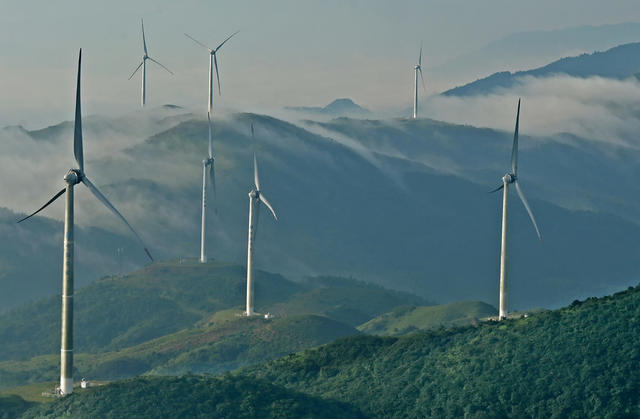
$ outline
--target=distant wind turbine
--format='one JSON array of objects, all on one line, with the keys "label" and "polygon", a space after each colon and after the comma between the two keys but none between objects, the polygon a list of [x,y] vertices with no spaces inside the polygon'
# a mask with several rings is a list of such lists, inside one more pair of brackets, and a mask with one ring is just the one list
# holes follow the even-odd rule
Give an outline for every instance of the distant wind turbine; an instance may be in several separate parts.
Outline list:
[{"label": "distant wind turbine", "polygon": [[73,236],[74,224],[74,186],[81,182],[88,187],[91,193],[125,224],[138,240],[144,249],[148,257],[153,260],[148,250],[135,230],[120,213],[94,185],[86,176],[84,171],[83,158],[82,126],[80,93],[81,67],[81,49],[78,64],[74,133],[74,156],[79,168],[70,170],[64,178],[66,186],[34,213],[18,221],[19,223],[35,215],[44,209],[62,195],[66,193],[64,224],[63,280],[62,293],[61,361],[60,391],[64,395],[72,394],[73,388],[73,302],[74,280],[74,240]]},{"label": "distant wind turbine", "polygon": [[215,48],[210,48],[205,45],[191,36],[185,33],[185,37],[186,36],[195,42],[209,51],[209,80],[208,103],[208,112],[211,113],[213,105],[213,70],[215,66],[216,77],[218,86],[219,94],[221,94],[219,73],[217,59],[217,53],[220,48],[231,38],[236,35],[240,31],[236,31],[228,37],[221,43]]},{"label": "distant wind turbine", "polygon": [[173,75],[174,73],[162,64],[149,56],[148,54],[145,36],[144,29],[144,24],[141,18],[142,28],[142,34],[144,54],[141,62],[131,75],[129,78],[129,80],[135,75],[138,70],[142,67],[142,77],[141,100],[141,106],[144,107],[146,102],[146,61],[147,59],[155,63],[164,69],[168,72]]},{"label": "distant wind turbine", "polygon": [[228,40],[240,31],[236,31],[215,48],[211,49],[196,39],[185,33],[186,36],[209,51],[209,78],[208,101],[208,110],[207,114],[208,120],[208,158],[203,160],[202,204],[201,229],[201,248],[200,263],[207,263],[206,248],[206,221],[207,215],[206,213],[207,177],[211,183],[214,197],[214,212],[217,213],[217,207],[215,177],[214,160],[212,140],[212,133],[211,116],[213,105],[213,72],[214,66],[218,85],[219,94],[221,94],[219,74],[217,60],[217,52]]},{"label": "distant wind turbine", "polygon": [[414,90],[413,118],[413,119],[417,119],[418,115],[418,72],[422,81],[423,88],[426,92],[426,89],[423,77],[421,64],[422,56],[422,44],[421,44],[419,57],[418,64],[414,68],[415,77]]},{"label": "distant wind turbine", "polygon": [[[249,193],[250,204],[249,209],[248,249],[247,270],[247,276],[246,315],[251,317],[254,313],[253,296],[253,248],[258,225],[260,206],[261,201],[268,208],[273,215],[276,221],[278,220],[276,213],[266,198],[260,191],[260,187],[256,154],[254,150],[253,160],[254,166],[254,184],[255,188]],[[252,140],[254,135],[254,129],[252,123],[251,128]]]},{"label": "distant wind turbine", "polygon": [[201,235],[201,248],[200,263],[207,263],[206,248],[206,238],[207,196],[207,180],[208,178],[212,188],[214,203],[214,211],[217,215],[217,201],[215,177],[213,148],[212,141],[212,127],[210,113],[207,113],[208,119],[208,158],[203,160],[202,197]]},{"label": "distant wind turbine", "polygon": [[505,319],[508,313],[507,306],[507,220],[508,198],[508,189],[510,184],[513,184],[532,222],[537,234],[539,240],[543,240],[531,209],[519,185],[517,173],[518,147],[519,122],[520,108],[520,98],[518,104],[511,160],[511,172],[504,175],[502,179],[503,184],[491,192],[496,192],[503,189],[503,202],[502,225],[501,247],[500,268],[500,285],[499,308],[499,320]]}]

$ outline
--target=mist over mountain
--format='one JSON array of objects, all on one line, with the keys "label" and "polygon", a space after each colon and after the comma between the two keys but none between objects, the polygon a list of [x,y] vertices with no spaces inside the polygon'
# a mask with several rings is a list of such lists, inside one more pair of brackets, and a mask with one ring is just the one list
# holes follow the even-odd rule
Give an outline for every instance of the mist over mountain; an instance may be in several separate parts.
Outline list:
[{"label": "mist over mountain", "polygon": [[[282,273],[292,279],[321,274],[347,275],[415,293],[431,301],[480,300],[496,305],[497,296],[501,197],[487,194],[504,173],[510,153],[511,133],[424,120],[359,120],[339,118],[329,122],[292,123],[258,114],[233,114],[214,121],[218,201],[218,214],[209,225],[210,257],[243,265],[246,261],[247,194],[252,185],[252,149],[256,147],[263,191],[278,212],[279,222],[263,217],[256,244],[256,263],[259,268]],[[640,236],[635,210],[639,205],[632,192],[639,187],[632,182],[637,155],[572,137],[577,145],[524,136],[521,141],[522,185],[538,218],[545,241],[538,242],[523,207],[515,201],[512,216],[512,278],[511,299],[514,309],[557,306],[577,298],[603,294],[634,281],[639,272],[637,241]],[[86,161],[87,173],[147,240],[156,259],[196,256],[199,250],[201,161],[206,152],[207,125],[204,119],[188,119],[131,146]],[[78,193],[78,214],[84,215],[84,223],[126,235],[116,220],[86,193]],[[33,288],[47,283],[51,294],[59,287],[59,275],[53,271],[45,276],[24,275]],[[30,292],[14,292],[11,305],[33,298]],[[52,243],[50,257],[52,267],[59,266],[59,250]],[[141,248],[127,245],[127,253],[144,258]],[[255,145],[250,140],[249,123],[255,126]],[[70,127],[51,127],[52,132],[62,132]],[[51,191],[61,187],[53,177]],[[20,268],[26,259],[10,261]],[[43,216],[59,216],[54,209]],[[65,174],[66,169],[46,171]],[[34,178],[34,188],[43,188]],[[616,205],[623,198],[626,206]]]},{"label": "mist over mountain", "polygon": [[489,76],[461,86],[445,91],[442,95],[453,96],[463,96],[484,95],[494,92],[499,89],[505,89],[515,87],[525,76],[540,77],[562,74],[577,77],[588,77],[595,76],[618,79],[630,77],[640,71],[640,43],[630,43],[611,48],[605,51],[559,59],[547,65],[529,70],[513,72],[506,71],[495,73]]},{"label": "mist over mountain", "polygon": [[450,80],[467,80],[477,74],[490,74],[505,70],[514,71],[524,68],[535,68],[562,57],[574,56],[595,51],[603,51],[619,45],[640,41],[640,22],[627,22],[623,23],[600,25],[588,25],[552,30],[538,30],[514,33],[489,43],[485,47],[479,48],[449,60],[443,64],[427,68],[426,73],[435,77]]}]

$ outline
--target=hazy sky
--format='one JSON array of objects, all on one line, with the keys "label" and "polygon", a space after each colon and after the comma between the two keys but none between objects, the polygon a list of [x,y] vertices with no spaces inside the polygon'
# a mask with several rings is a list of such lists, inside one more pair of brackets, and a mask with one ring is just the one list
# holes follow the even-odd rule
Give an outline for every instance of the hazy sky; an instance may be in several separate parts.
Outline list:
[{"label": "hazy sky", "polygon": [[[223,96],[215,101],[225,106],[242,110],[288,105],[323,105],[337,97],[349,97],[366,106],[379,109],[410,104],[412,75],[420,40],[424,40],[424,68],[435,66],[514,32],[557,29],[588,24],[597,25],[640,20],[639,1],[559,0],[407,1],[354,0],[190,1],[42,1],[16,2],[0,0],[0,124],[22,124],[30,128],[72,117],[75,69],[78,48],[83,47],[83,101],[86,114],[106,112],[121,113],[139,107],[140,76],[127,80],[143,56],[139,18],[144,17],[150,55],[174,71],[175,77],[148,63],[148,105],[153,106],[168,103],[206,108],[208,53],[185,37],[183,31],[210,45],[216,45],[236,29],[242,31],[224,47],[219,56]],[[441,80],[438,85],[429,84],[431,93],[447,86]]]}]

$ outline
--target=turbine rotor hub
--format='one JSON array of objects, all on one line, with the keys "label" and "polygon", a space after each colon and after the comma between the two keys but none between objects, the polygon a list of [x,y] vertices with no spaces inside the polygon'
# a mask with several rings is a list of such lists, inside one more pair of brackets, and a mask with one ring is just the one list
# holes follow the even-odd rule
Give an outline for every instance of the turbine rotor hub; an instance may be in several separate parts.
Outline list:
[{"label": "turbine rotor hub", "polygon": [[517,178],[515,174],[510,173],[506,173],[503,178],[503,182],[510,184],[510,183],[514,183]]},{"label": "turbine rotor hub", "polygon": [[72,186],[77,184],[81,182],[82,178],[82,174],[79,170],[75,169],[70,169],[68,173],[65,175],[64,179],[66,183]]},{"label": "turbine rotor hub", "polygon": [[203,165],[208,166],[214,163],[214,159],[212,156],[211,158],[205,159],[202,161]]},{"label": "turbine rotor hub", "polygon": [[253,199],[257,199],[259,196],[259,192],[255,189],[249,192],[249,197]]}]

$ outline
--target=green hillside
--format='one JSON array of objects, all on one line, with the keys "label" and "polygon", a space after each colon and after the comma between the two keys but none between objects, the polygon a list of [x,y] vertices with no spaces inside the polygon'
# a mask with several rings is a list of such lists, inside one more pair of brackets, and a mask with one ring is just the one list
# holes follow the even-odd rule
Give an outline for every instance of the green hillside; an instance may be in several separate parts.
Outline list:
[{"label": "green hillside", "polygon": [[287,302],[275,304],[269,308],[270,312],[279,315],[316,314],[332,318],[355,327],[364,322],[380,314],[402,305],[408,304],[418,304],[425,301],[422,298],[405,293],[391,290],[382,287],[357,280],[333,277],[319,277],[305,282],[311,289],[304,292],[295,294]]},{"label": "green hillside", "polygon": [[[78,379],[83,376],[93,379],[119,379],[146,373],[165,374],[180,374],[188,372],[220,373],[320,345],[340,337],[359,333],[354,327],[397,306],[426,303],[421,298],[352,279],[331,277],[312,278],[304,282],[292,282],[278,275],[258,271],[255,290],[256,309],[260,313],[273,313],[276,317],[267,321],[262,317],[247,319],[241,316],[245,295],[245,267],[215,262],[203,264],[193,261],[155,263],[124,277],[110,277],[80,289],[75,294],[75,374]],[[30,383],[53,380],[57,378],[59,358],[60,297],[51,297],[8,312],[0,316],[0,389]]]},{"label": "green hillside", "polygon": [[344,401],[359,407],[366,415],[381,417],[638,417],[640,413],[640,286],[611,296],[579,302],[563,309],[499,323],[489,322],[475,326],[443,331],[422,332],[398,338],[365,336],[341,339],[334,343],[247,370],[243,374],[261,378],[290,388],[303,389],[311,395]]},{"label": "green hillside", "polygon": [[463,326],[473,324],[477,324],[480,320],[497,314],[497,310],[492,306],[482,302],[472,301],[468,302],[459,302],[434,306],[400,306],[389,312],[374,318],[359,326],[358,330],[368,334],[383,335],[401,335],[420,330],[435,329],[442,327]]},{"label": "green hillside", "polygon": [[[302,402],[292,403],[291,397],[307,397],[314,403],[328,403],[334,417],[354,417],[358,408],[366,417],[467,417],[482,418],[505,417],[634,417],[640,416],[640,286],[607,297],[575,302],[567,308],[500,322],[488,322],[456,329],[420,332],[402,337],[359,336],[340,339],[333,343],[218,378],[186,376],[179,378],[139,378],[79,392],[67,398],[28,410],[25,417],[56,416],[66,412],[72,415],[146,414],[170,417],[181,415],[228,415],[232,417],[279,415],[284,418],[294,413],[304,418],[304,412],[313,417],[322,417]],[[215,410],[227,408],[226,400],[242,398],[231,412]],[[253,415],[265,399],[272,410]]]},{"label": "green hillside", "polygon": [[[242,305],[245,293],[245,268],[240,266],[214,262],[203,265],[194,261],[155,263],[124,277],[109,277],[76,291],[74,301],[74,348],[79,352],[100,352],[124,348],[183,329],[209,316],[216,311]],[[29,358],[36,355],[55,353],[59,345],[60,321],[60,298],[56,296],[37,301],[0,315],[0,360]],[[255,290],[257,309],[286,300],[304,287],[288,280],[279,275],[258,271]]]},{"label": "green hillside", "polygon": [[[293,316],[266,320],[259,316],[248,318],[239,316],[239,310],[231,310],[220,312],[198,325],[123,350],[96,354],[78,353],[74,360],[74,374],[77,380],[83,377],[101,381],[127,378],[143,374],[168,375],[179,375],[187,373],[220,373],[257,363],[275,359],[279,357],[330,342],[340,337],[359,334],[355,328],[328,318],[312,315]],[[22,361],[0,361],[0,388],[34,382],[55,381],[59,373],[59,356],[45,355]]]},{"label": "green hillside", "polygon": [[262,380],[227,376],[219,377],[184,376],[179,378],[159,377],[148,377],[80,391],[55,403],[42,405],[26,412],[23,418],[111,418],[134,417],[159,418],[356,418],[364,417],[357,409],[344,403],[311,396],[300,392],[277,386]]},{"label": "green hillside", "polygon": [[28,402],[19,396],[15,395],[0,395],[0,419],[12,419],[18,417],[25,411],[35,404]]}]

